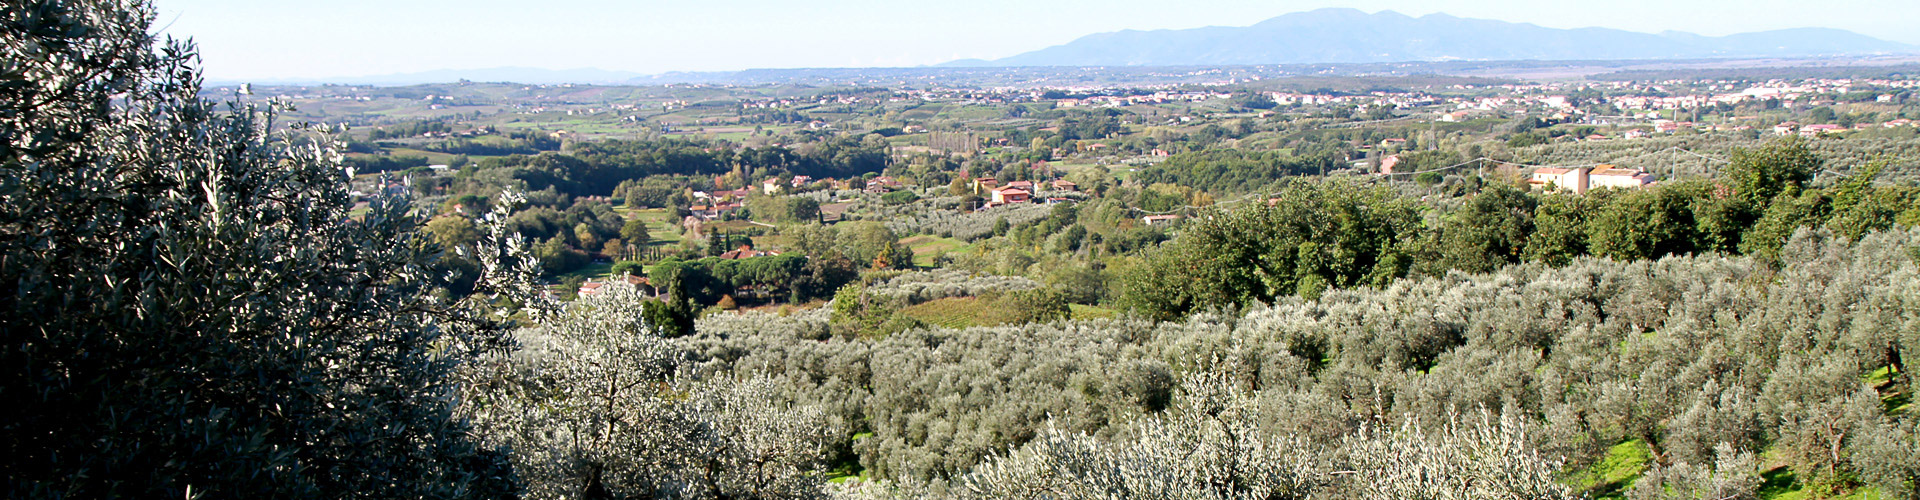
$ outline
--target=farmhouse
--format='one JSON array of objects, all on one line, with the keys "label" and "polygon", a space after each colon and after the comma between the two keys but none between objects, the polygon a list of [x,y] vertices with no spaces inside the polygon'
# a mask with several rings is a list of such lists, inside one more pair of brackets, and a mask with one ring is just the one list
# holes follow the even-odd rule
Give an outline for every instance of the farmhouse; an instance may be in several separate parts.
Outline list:
[{"label": "farmhouse", "polygon": [[1391,175],[1397,173],[1395,169],[1400,164],[1401,160],[1398,155],[1390,155],[1382,158],[1379,169],[1379,175]]},{"label": "farmhouse", "polygon": [[1608,188],[1631,189],[1654,183],[1654,175],[1638,169],[1621,168],[1611,165],[1601,165],[1593,170],[1585,167],[1567,168],[1541,168],[1532,172],[1528,183],[1546,189],[1561,190],[1582,194],[1591,190]]},{"label": "farmhouse", "polygon": [[733,260],[772,256],[780,255],[781,252],[756,250],[750,245],[743,245],[736,249],[719,254],[718,258],[722,259]]},{"label": "farmhouse", "polygon": [[605,281],[597,281],[589,280],[581,285],[577,291],[577,295],[584,296],[596,295],[615,286],[626,286],[638,288],[643,296],[657,296],[658,290],[650,284],[650,280],[646,277],[638,277],[629,275],[622,278],[609,278]]},{"label": "farmhouse", "polygon": [[711,204],[697,204],[689,207],[689,213],[691,217],[696,217],[702,220],[714,220],[739,209],[742,204],[729,202],[720,202]]},{"label": "farmhouse", "polygon": [[1030,201],[1031,192],[1009,186],[992,190],[992,204],[995,206],[1016,203],[1026,203]]},{"label": "farmhouse", "polygon": [[1628,189],[1649,185],[1654,182],[1654,175],[1638,169],[1629,169],[1616,167],[1609,165],[1602,165],[1601,167],[1590,172],[1588,176],[1589,189],[1615,188]]},{"label": "farmhouse", "polygon": [[1570,191],[1577,194],[1587,192],[1588,186],[1587,168],[1580,168],[1541,168],[1533,171],[1528,183],[1545,189]]},{"label": "farmhouse", "polygon": [[1151,215],[1143,217],[1143,222],[1148,225],[1168,224],[1183,218],[1181,215]]},{"label": "farmhouse", "polygon": [[1831,124],[1816,124],[1806,126],[1801,129],[1800,134],[1805,137],[1816,137],[1823,134],[1828,134],[1842,132],[1848,129],[1839,125]]}]

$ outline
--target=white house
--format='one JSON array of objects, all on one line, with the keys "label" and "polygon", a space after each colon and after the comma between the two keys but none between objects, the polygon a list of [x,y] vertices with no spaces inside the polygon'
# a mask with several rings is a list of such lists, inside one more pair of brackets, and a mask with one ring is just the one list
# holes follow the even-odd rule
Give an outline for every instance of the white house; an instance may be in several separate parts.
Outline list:
[{"label": "white house", "polygon": [[1588,170],[1582,166],[1577,168],[1541,168],[1532,172],[1529,183],[1538,186],[1549,189],[1570,191],[1576,194],[1580,194],[1588,191]]},{"label": "white house", "polygon": [[1539,168],[1532,173],[1529,183],[1538,186],[1582,194],[1591,190],[1609,188],[1630,189],[1652,184],[1655,180],[1653,174],[1637,169],[1622,168],[1611,165],[1602,165],[1597,168],[1591,169],[1585,167],[1565,168]]},{"label": "white house", "polygon": [[1592,171],[1588,175],[1589,189],[1615,188],[1628,189],[1649,185],[1654,182],[1654,175],[1638,169],[1628,169],[1615,167],[1608,165]]}]

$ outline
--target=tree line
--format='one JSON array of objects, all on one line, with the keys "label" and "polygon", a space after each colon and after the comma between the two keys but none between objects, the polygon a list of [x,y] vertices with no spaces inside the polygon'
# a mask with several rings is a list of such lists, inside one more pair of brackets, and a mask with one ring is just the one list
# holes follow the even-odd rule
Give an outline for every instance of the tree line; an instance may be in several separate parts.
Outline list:
[{"label": "tree line", "polygon": [[1779,260],[1781,245],[1800,227],[1827,227],[1847,238],[1857,238],[1871,231],[1920,222],[1920,188],[1874,185],[1878,165],[1832,187],[1816,188],[1807,185],[1824,162],[1802,142],[1790,140],[1751,150],[1736,150],[1719,179],[1671,182],[1636,190],[1599,190],[1581,195],[1532,192],[1498,182],[1479,184],[1478,191],[1450,201],[1458,206],[1429,211],[1425,204],[1381,186],[1367,187],[1343,180],[1295,181],[1243,206],[1209,211],[1125,278],[1122,304],[1150,317],[1169,319],[1207,308],[1270,304],[1287,295],[1314,297],[1329,287],[1384,286],[1407,276],[1440,276],[1452,270],[1486,272],[1523,261],[1563,264],[1586,254],[1627,261],[1704,253],[1752,255],[1766,261]]}]

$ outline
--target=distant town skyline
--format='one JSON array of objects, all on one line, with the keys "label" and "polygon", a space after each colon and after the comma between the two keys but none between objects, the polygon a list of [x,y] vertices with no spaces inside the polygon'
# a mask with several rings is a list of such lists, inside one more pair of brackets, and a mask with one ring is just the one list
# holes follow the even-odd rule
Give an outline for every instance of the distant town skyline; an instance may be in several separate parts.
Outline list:
[{"label": "distant town skyline", "polygon": [[376,2],[367,0],[316,2],[243,2],[232,0],[155,0],[163,35],[194,39],[201,48],[208,78],[219,80],[317,79],[494,67],[585,68],[652,74],[679,71],[725,71],[759,68],[922,66],[969,58],[996,59],[1064,43],[1099,32],[1249,25],[1288,13],[1344,6],[1371,12],[1391,10],[1415,17],[1435,13],[1565,28],[1600,27],[1652,33],[1673,30],[1712,36],[1802,27],[1837,28],[1901,43],[1920,45],[1920,30],[1913,30],[1908,20],[1920,18],[1920,2],[1897,0],[1831,0],[1823,2],[1776,0],[1619,0],[1605,3],[1550,0],[1440,0],[1294,1],[1204,0],[1174,3],[1137,0],[1036,2],[993,0],[949,2],[719,0],[696,2],[586,0],[542,5],[497,0]]}]

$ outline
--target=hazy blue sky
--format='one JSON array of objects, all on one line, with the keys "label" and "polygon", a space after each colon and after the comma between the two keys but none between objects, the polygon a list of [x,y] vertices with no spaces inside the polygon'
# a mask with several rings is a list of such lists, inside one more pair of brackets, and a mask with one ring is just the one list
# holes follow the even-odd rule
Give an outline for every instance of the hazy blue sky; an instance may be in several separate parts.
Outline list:
[{"label": "hazy blue sky", "polygon": [[517,66],[565,69],[589,67],[646,73],[804,67],[917,66],[964,58],[997,58],[1067,42],[1091,33],[1129,29],[1175,29],[1208,26],[1245,26],[1282,14],[1326,7],[1390,10],[1417,16],[1436,12],[1568,28],[1596,26],[1646,32],[1677,30],[1713,35],[1796,27],[1832,27],[1911,44],[1920,44],[1920,1],[1910,0],[1262,0],[930,0],[579,0],[575,1],[431,0],[155,0],[166,34],[198,40],[210,79],[315,78]]}]

